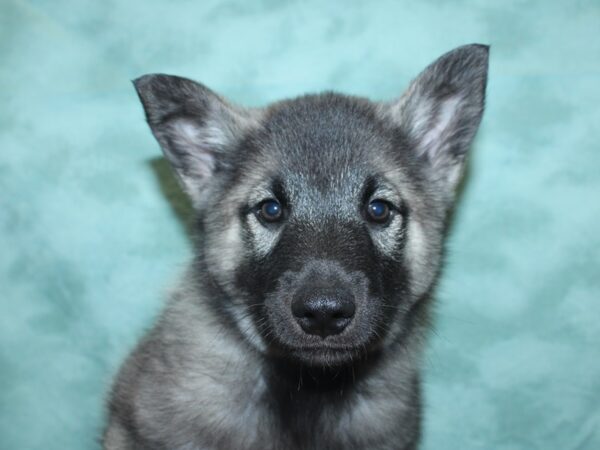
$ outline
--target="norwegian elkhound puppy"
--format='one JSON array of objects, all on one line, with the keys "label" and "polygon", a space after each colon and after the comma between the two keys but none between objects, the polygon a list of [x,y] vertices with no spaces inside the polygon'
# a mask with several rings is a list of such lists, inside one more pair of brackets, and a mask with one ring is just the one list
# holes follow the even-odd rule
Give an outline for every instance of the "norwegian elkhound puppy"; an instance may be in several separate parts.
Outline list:
[{"label": "norwegian elkhound puppy", "polygon": [[304,96],[255,109],[237,107],[199,83],[171,75],[146,75],[134,81],[152,131],[196,208],[198,233],[195,258],[158,321],[123,366],[113,388],[104,446],[105,450],[298,449],[417,449],[421,417],[419,377],[419,360],[427,327],[433,289],[439,274],[446,225],[470,145],[482,117],[488,66],[488,46],[467,45],[448,52],[425,69],[398,99],[384,103],[332,93]]}]

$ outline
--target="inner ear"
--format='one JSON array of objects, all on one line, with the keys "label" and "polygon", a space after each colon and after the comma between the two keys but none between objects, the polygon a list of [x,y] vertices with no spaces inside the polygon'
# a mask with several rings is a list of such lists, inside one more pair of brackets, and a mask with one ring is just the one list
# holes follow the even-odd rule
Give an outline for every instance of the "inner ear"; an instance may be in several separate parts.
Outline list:
[{"label": "inner ear", "polygon": [[207,178],[211,176],[215,168],[216,162],[215,149],[220,147],[226,144],[225,138],[220,136],[210,138],[203,127],[190,118],[173,119],[166,124],[164,135],[159,140],[164,139],[168,141],[164,148],[165,155],[172,165],[179,173],[183,177],[192,177]]},{"label": "inner ear", "polygon": [[415,120],[417,127],[423,128],[412,130],[416,136],[420,136],[418,151],[421,155],[426,156],[431,162],[435,162],[437,153],[442,151],[441,146],[448,142],[452,131],[456,127],[459,116],[460,104],[461,100],[456,94],[439,100],[439,102],[428,105],[424,105],[421,110],[416,112],[417,116]]}]

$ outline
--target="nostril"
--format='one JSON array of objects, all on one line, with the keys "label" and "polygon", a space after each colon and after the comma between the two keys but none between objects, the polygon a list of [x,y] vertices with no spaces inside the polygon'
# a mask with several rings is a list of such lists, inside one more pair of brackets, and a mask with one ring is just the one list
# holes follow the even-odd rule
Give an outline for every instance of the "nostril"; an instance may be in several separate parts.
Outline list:
[{"label": "nostril", "polygon": [[292,311],[293,315],[297,318],[312,318],[313,316],[311,312],[309,311],[305,302],[302,298],[296,298],[292,303]]},{"label": "nostril", "polygon": [[339,305],[339,309],[336,312],[337,318],[342,318],[346,319],[351,318],[354,316],[355,312],[355,305],[354,301],[346,301],[348,302],[343,302]]}]

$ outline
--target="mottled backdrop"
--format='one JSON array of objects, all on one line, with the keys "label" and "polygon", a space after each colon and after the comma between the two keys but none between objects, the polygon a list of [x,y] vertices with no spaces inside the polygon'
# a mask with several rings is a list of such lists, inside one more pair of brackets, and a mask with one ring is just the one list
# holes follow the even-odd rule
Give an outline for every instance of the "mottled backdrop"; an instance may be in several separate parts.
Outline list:
[{"label": "mottled backdrop", "polygon": [[475,144],[470,171],[449,241],[448,266],[439,290],[437,324],[426,360],[425,449],[564,450],[600,449],[600,1],[370,1],[129,1],[2,0],[0,7],[0,449],[97,450],[103,419],[103,396],[120,361],[156,315],[166,291],[191,254],[185,218],[188,211],[148,129],[130,80],[147,72],[164,72],[194,77],[241,104],[258,105],[287,96],[329,89],[381,99],[397,96],[416,73],[440,54],[460,44],[475,42],[492,44],[487,110]]}]

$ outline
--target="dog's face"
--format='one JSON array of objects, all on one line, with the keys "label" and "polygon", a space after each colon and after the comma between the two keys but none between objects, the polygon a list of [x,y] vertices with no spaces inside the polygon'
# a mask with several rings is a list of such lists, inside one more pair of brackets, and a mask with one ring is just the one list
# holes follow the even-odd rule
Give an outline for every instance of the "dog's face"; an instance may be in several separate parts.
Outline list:
[{"label": "dog's face", "polygon": [[427,297],[438,275],[445,223],[464,164],[467,151],[482,116],[487,72],[487,47],[475,45],[458,48],[435,61],[411,85],[399,100],[385,104],[334,94],[307,96],[252,110],[234,107],[205,87],[188,79],[162,75],[148,75],[134,82],[146,111],[148,122],[199,213],[202,233],[198,248],[201,269],[223,293],[219,306],[231,318],[248,342],[267,355],[285,356],[307,365],[342,365],[402,338],[408,327],[412,309]]}]

